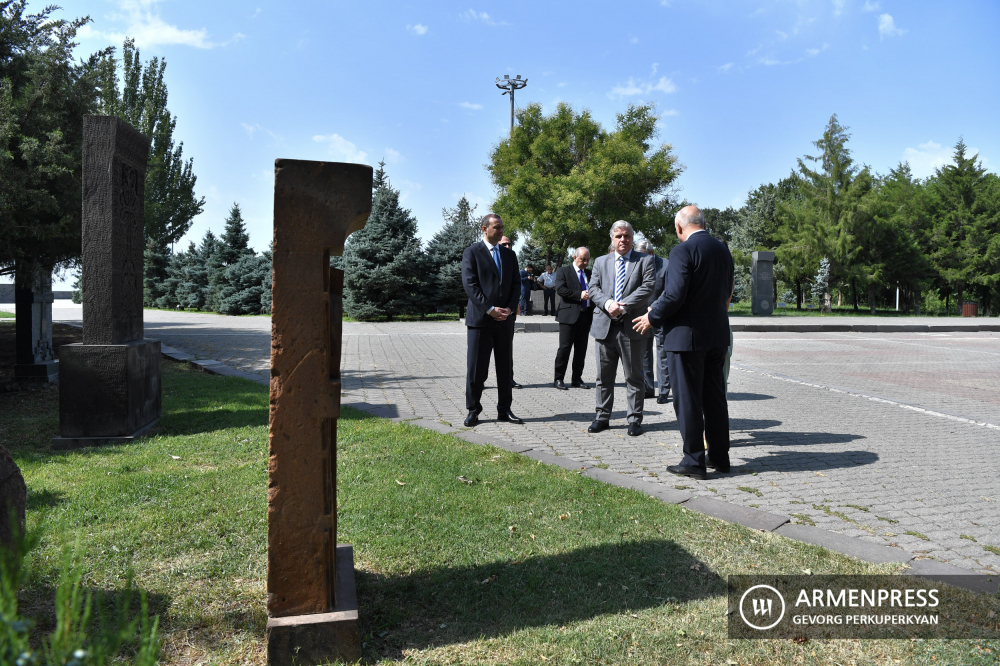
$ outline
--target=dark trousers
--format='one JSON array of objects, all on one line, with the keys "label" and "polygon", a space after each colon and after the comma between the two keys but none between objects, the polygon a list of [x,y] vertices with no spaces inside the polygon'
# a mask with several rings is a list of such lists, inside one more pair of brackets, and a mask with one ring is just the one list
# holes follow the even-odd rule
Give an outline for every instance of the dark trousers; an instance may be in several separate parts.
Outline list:
[{"label": "dark trousers", "polygon": [[593,307],[581,311],[576,323],[572,324],[559,323],[559,344],[555,361],[555,380],[564,380],[571,349],[573,352],[572,375],[572,382],[577,383],[582,382],[582,374],[584,369],[589,338],[589,334],[593,318]]},{"label": "dark trousers", "polygon": [[725,347],[704,351],[682,352],[668,352],[669,374],[674,396],[673,402],[679,430],[684,442],[682,466],[705,469],[705,442],[707,441],[709,458],[720,467],[728,467],[730,442],[727,398],[723,369],[727,349]]},{"label": "dark trousers", "polygon": [[526,290],[522,289],[520,302],[521,314],[525,316],[530,315],[531,304],[530,297],[530,289]]},{"label": "dark trousers", "polygon": [[551,301],[551,312],[554,316],[556,310],[555,299],[555,289],[543,289],[543,294],[544,316],[549,316],[549,305]]},{"label": "dark trousers", "polygon": [[[670,383],[667,362],[667,353],[664,349],[665,329],[661,327],[654,327],[654,336],[647,339],[645,351],[643,357],[643,369],[646,391],[649,392],[654,391],[658,386],[658,395],[664,397],[668,396],[670,391]],[[654,380],[654,368],[658,381],[658,385]],[[657,345],[654,350],[654,337]]]},{"label": "dark trousers", "polygon": [[466,405],[468,410],[482,411],[481,397],[488,373],[490,357],[493,356],[497,382],[498,396],[497,413],[506,413],[510,408],[512,400],[511,380],[512,368],[512,324],[505,324],[487,328],[467,328],[467,366]]}]

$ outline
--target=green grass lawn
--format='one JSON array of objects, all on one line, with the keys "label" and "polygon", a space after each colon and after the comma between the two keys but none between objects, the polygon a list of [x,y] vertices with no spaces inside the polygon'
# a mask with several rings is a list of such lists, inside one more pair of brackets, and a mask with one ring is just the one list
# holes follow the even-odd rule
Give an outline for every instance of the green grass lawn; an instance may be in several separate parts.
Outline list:
[{"label": "green grass lawn", "polygon": [[15,318],[15,314],[10,312],[2,311],[0,311],[0,319],[11,318],[11,319]]},{"label": "green grass lawn", "polygon": [[[872,317],[871,312],[867,307],[863,307],[856,311],[850,306],[833,307],[831,313],[824,312],[818,308],[809,309],[804,306],[801,310],[796,309],[794,302],[785,307],[775,307],[772,316],[781,317]],[[957,314],[946,315],[937,313],[924,313],[917,315],[913,312],[905,313],[901,311],[879,309],[874,316],[891,318],[896,317],[930,316],[935,317],[959,317]],[[729,311],[730,317],[754,316],[751,312],[750,302],[733,303]]]},{"label": "green grass lawn", "polygon": [[[365,658],[370,663],[495,664],[996,664],[1000,641],[726,641],[726,575],[730,573],[891,573],[897,565],[870,565],[811,546],[723,522],[520,456],[346,409],[338,428],[339,541],[354,544]],[[160,616],[164,664],[264,664],[268,396],[266,388],[245,380],[210,375],[164,360],[164,416],[153,436],[130,445],[69,452],[50,451],[49,439],[57,430],[57,392],[52,388],[0,394],[0,439],[13,453],[29,484],[29,526],[44,532],[22,602],[26,613],[51,629],[51,593],[64,547],[76,545],[93,589],[120,590],[130,570]],[[970,609],[1000,612],[998,600],[969,594]]]}]

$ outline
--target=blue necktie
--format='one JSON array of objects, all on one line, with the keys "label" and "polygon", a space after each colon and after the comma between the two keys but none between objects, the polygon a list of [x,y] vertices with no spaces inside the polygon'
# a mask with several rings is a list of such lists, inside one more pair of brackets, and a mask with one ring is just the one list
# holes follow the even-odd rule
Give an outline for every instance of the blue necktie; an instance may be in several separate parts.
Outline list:
[{"label": "blue necktie", "polygon": [[496,267],[498,277],[502,277],[500,257],[499,254],[498,247],[494,246],[492,250],[493,257]]},{"label": "blue necktie", "polygon": [[615,301],[621,301],[623,294],[625,279],[625,269],[626,263],[624,257],[618,257],[618,265],[615,284]]}]

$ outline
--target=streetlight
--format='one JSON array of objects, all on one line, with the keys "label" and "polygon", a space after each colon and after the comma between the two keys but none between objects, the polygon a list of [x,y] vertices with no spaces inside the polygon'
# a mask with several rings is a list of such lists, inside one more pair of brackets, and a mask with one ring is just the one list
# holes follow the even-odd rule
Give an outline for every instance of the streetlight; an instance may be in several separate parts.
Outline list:
[{"label": "streetlight", "polygon": [[527,79],[522,80],[520,75],[517,75],[515,79],[510,79],[509,75],[504,75],[503,80],[498,77],[496,79],[496,87],[505,91],[501,95],[510,94],[511,110],[510,120],[511,134],[514,127],[514,91],[523,88],[527,85]]}]

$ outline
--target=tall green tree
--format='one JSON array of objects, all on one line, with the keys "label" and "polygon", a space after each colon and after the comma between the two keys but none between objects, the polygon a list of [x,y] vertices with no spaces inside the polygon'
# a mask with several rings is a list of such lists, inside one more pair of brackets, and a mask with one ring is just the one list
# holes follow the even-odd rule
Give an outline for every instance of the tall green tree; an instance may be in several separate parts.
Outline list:
[{"label": "tall green tree", "polygon": [[104,54],[100,62],[100,88],[99,105],[100,113],[118,116],[149,138],[151,143],[145,181],[144,228],[146,240],[164,248],[180,240],[191,226],[194,217],[202,212],[205,200],[196,196],[194,190],[197,178],[193,173],[193,158],[183,159],[183,142],[175,143],[176,116],[172,115],[167,107],[168,93],[164,77],[166,61],[155,57],[144,65],[132,39],[125,39],[121,60],[116,59],[113,49]]},{"label": "tall green tree", "polygon": [[372,211],[365,227],[349,236],[346,244],[342,263],[345,274],[345,313],[360,320],[389,319],[401,314],[424,314],[431,305],[427,293],[426,264],[420,241],[416,235],[417,223],[411,212],[400,205],[399,192],[391,186],[382,165],[376,177],[380,184],[373,193]]},{"label": "tall green tree", "polygon": [[561,103],[551,115],[544,116],[540,104],[532,104],[517,113],[518,125],[492,151],[488,168],[498,195],[493,210],[503,217],[510,234],[525,233],[540,247],[560,255],[566,247],[588,245],[602,250],[607,244],[611,225],[618,219],[625,219],[657,246],[673,231],[673,217],[676,207],[670,188],[682,169],[669,144],[652,144],[657,134],[655,108],[651,105],[630,105],[624,113],[618,114],[615,130],[607,132],[595,121],[587,110],[577,113],[566,103]]},{"label": "tall green tree", "polygon": [[460,319],[464,317],[464,309],[468,299],[463,286],[461,274],[461,263],[464,249],[481,239],[481,230],[476,213],[477,206],[471,204],[463,194],[454,208],[442,208],[442,215],[446,224],[434,235],[427,245],[426,255],[433,294],[433,300],[438,307],[458,310]]},{"label": "tall green tree", "polygon": [[246,256],[255,254],[249,246],[249,237],[239,204],[234,202],[224,223],[224,230],[220,237],[214,253],[207,260],[207,267],[209,274],[210,295],[206,304],[209,310],[223,311],[223,292],[230,294],[233,289],[240,290],[245,279],[236,271],[230,271],[229,268],[238,264],[245,269],[257,270],[249,262],[239,263]]},{"label": "tall green tree", "polygon": [[27,285],[39,271],[51,271],[54,265],[78,260],[81,250],[81,163],[83,115],[95,112],[99,63],[107,52],[100,52],[78,63],[73,57],[76,33],[90,18],[67,20],[52,17],[55,7],[48,7],[36,13],[28,14],[25,0],[0,2],[0,274],[15,274],[16,282]]}]

